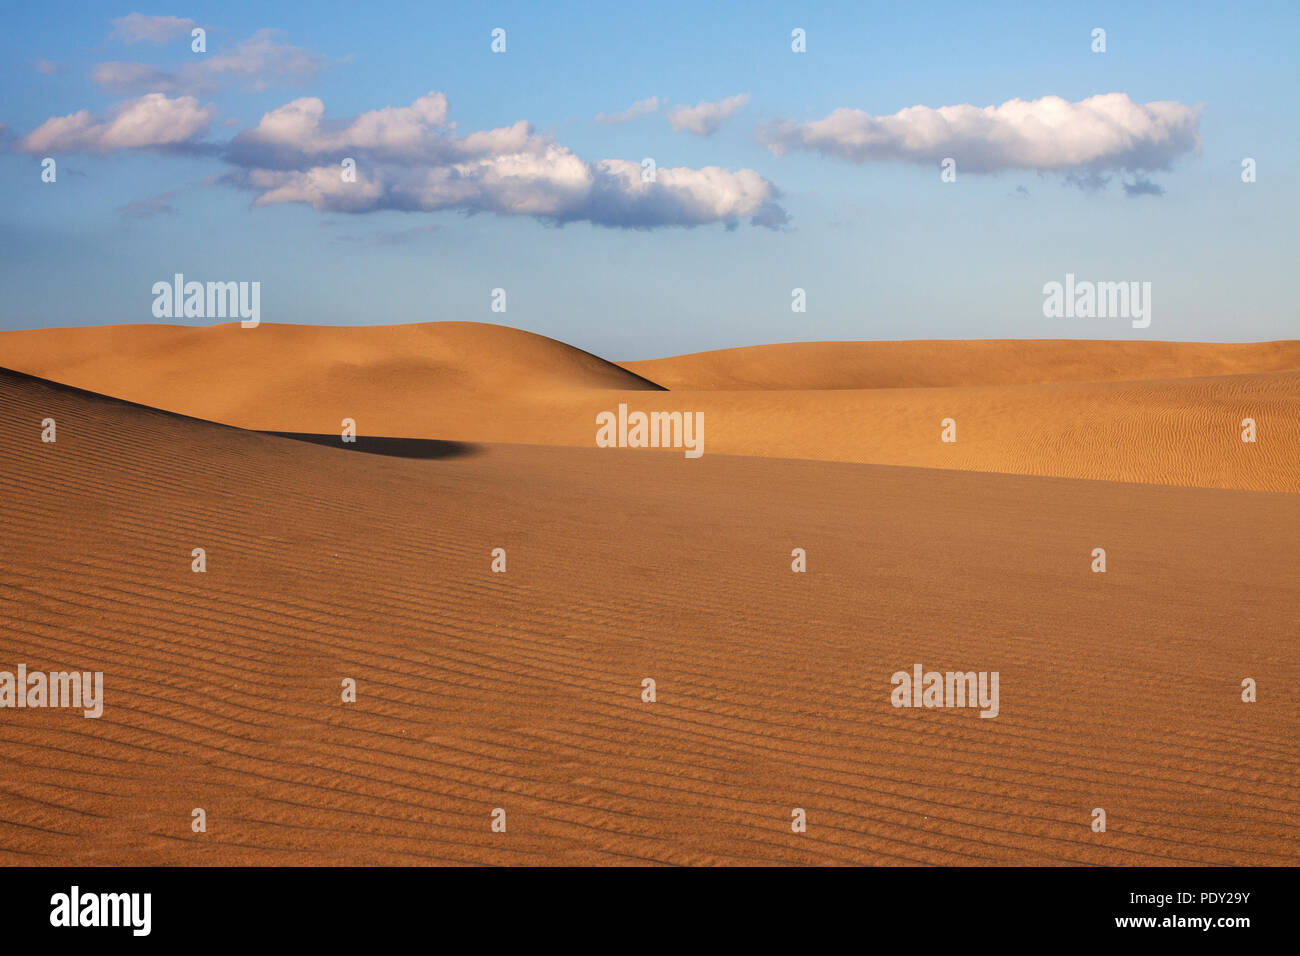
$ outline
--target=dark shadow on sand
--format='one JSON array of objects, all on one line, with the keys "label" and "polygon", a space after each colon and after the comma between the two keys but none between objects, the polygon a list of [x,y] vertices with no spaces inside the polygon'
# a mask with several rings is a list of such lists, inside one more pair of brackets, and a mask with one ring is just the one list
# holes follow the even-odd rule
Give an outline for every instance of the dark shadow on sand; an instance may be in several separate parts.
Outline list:
[{"label": "dark shadow on sand", "polygon": [[355,442],[343,442],[340,435],[265,431],[263,434],[361,453],[413,459],[443,459],[465,457],[478,453],[478,448],[470,443],[442,440],[363,436],[357,436]]}]

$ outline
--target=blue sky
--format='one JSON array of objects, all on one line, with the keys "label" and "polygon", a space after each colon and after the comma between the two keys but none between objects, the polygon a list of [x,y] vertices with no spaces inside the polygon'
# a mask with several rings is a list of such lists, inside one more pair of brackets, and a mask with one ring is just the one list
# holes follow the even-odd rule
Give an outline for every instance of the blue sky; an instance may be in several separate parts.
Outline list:
[{"label": "blue sky", "polygon": [[[261,281],[263,322],[358,324],[447,320],[493,321],[536,331],[619,360],[787,340],[1034,337],[1249,341],[1300,336],[1294,274],[1300,201],[1296,95],[1300,87],[1300,4],[1080,4],[1048,11],[1010,5],[726,4],[316,4],[307,12],[238,2],[146,9],[94,3],[25,5],[9,10],[0,48],[3,81],[0,209],[2,328],[153,322],[151,285],[181,271],[188,279]],[[1103,94],[1121,94],[1134,104],[1171,103],[1196,148],[1159,141],[1075,162],[1098,144],[1089,127],[1066,127],[1005,148],[998,130],[915,150],[908,130],[856,154],[852,131],[813,126],[839,108],[885,118],[909,107],[989,107],[1056,96],[1073,105]],[[375,197],[362,203],[331,188],[315,206],[294,186],[276,202],[267,185],[357,152],[354,118],[385,107],[409,108],[432,91],[445,95],[446,119],[431,119],[423,152],[360,151],[358,168]],[[1152,282],[1152,326],[1139,331],[1120,319],[1045,319],[1042,286],[1070,272],[1083,279]],[[534,158],[553,144],[560,163],[521,187],[498,176],[516,166],[513,146],[474,148],[473,160],[492,177],[464,201],[425,188],[434,153],[469,154],[472,133],[507,129],[527,121],[525,153]],[[204,124],[179,147],[97,135],[131,102],[152,92],[172,107],[191,95]],[[273,162],[258,127],[265,115],[303,97],[321,100],[320,131],[341,145]],[[599,171],[601,160],[642,161],[683,171],[678,194],[669,175],[649,197]],[[673,126],[673,109],[749,97],[708,136]],[[191,53],[189,34],[114,25],[132,13],[189,19],[207,29],[207,53]],[[571,193],[567,171],[576,168],[612,189],[609,202]],[[42,124],[84,109],[93,128],[78,140]],[[653,96],[658,110],[618,125],[594,121]],[[937,158],[956,152],[957,181],[941,183]],[[490,312],[492,288],[507,289],[507,313]],[[807,290],[807,313],[790,311],[792,288]],[[57,182],[40,181],[43,157],[57,159]],[[807,31],[807,53],[790,51],[792,28]],[[1257,182],[1241,182],[1242,157],[1256,159]],[[219,72],[198,64],[221,56],[242,69]],[[491,53],[491,30],[506,29],[506,53]],[[1092,28],[1106,29],[1106,53],[1090,50]],[[708,166],[735,178],[704,182]],[[234,137],[253,147],[232,160]]]}]

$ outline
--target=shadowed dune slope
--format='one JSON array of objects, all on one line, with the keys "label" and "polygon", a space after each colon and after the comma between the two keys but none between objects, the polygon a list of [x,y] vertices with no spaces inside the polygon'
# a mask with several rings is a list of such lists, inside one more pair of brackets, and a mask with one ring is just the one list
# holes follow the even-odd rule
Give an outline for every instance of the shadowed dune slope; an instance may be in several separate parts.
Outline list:
[{"label": "shadowed dune slope", "polygon": [[905,388],[1051,384],[1165,379],[1300,370],[1300,341],[1233,344],[1144,341],[1045,340],[995,340],[939,341],[916,340],[864,342],[800,342],[710,351],[654,360],[618,363],[673,390],[795,390]]},{"label": "shadowed dune slope", "polygon": [[[820,462],[633,451],[492,445],[444,458],[368,454],[188,420],[0,372],[0,670],[103,670],[106,702],[100,720],[57,709],[0,709],[0,864],[471,863],[1300,864],[1300,664],[1296,657],[1298,496]],[[890,707],[890,675],[920,662],[928,669],[999,671],[1000,714]],[[791,548],[807,548],[808,573],[790,573]],[[1095,546],[1108,549],[1107,574],[1088,571]],[[1259,703],[1240,702],[1245,676],[1259,681]],[[807,810],[808,833],[791,833],[791,808]],[[507,573],[489,572],[494,547],[507,549]],[[489,832],[494,807],[507,809],[507,833]],[[357,680],[357,702],[340,703],[341,680]],[[192,548],[206,548],[207,573],[191,572]],[[1109,814],[1105,835],[1088,829],[1097,806]],[[39,440],[45,417],[57,420],[57,444]],[[641,702],[643,678],[657,680],[657,703]],[[193,808],[206,809],[207,833],[190,831]]]},{"label": "shadowed dune slope", "polygon": [[[1296,342],[1241,345],[1105,342],[812,343],[743,349],[629,365],[675,386],[670,392],[622,368],[547,338],[499,326],[463,322],[384,327],[228,326],[127,326],[0,333],[0,366],[187,415],[250,429],[338,436],[343,419],[353,419],[362,436],[594,447],[597,415],[626,402],[630,410],[704,412],[705,453],[812,459],[1198,486],[1300,492],[1300,374]],[[957,443],[939,441],[946,417],[957,422]],[[1256,421],[1257,442],[1241,441],[1241,422]]]}]

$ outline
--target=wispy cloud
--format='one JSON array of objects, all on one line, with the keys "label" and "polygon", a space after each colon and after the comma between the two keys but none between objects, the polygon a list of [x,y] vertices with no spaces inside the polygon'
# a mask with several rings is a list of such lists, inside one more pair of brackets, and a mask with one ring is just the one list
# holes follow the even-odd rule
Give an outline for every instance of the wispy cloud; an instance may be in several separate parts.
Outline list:
[{"label": "wispy cloud", "polygon": [[197,24],[194,20],[172,16],[153,16],[136,13],[132,13],[126,16],[113,20],[113,29],[109,36],[109,40],[115,40],[128,44],[146,43],[155,44],[164,44],[183,36],[189,36],[192,30]]},{"label": "wispy cloud", "polygon": [[1132,198],[1144,195],[1161,196],[1165,196],[1165,188],[1147,179],[1139,179],[1132,183],[1124,183],[1123,187],[1127,196]]},{"label": "wispy cloud", "polygon": [[171,203],[176,194],[173,190],[149,198],[132,201],[118,208],[118,212],[126,218],[139,219],[165,214],[175,214],[176,210]]},{"label": "wispy cloud", "polygon": [[627,109],[620,112],[610,113],[600,113],[595,118],[595,122],[602,125],[621,125],[654,113],[658,111],[660,105],[658,97],[653,96],[639,101]]},{"label": "wispy cloud", "polygon": [[715,102],[702,102],[693,107],[678,107],[669,112],[669,121],[675,131],[686,131],[702,136],[712,135],[728,119],[748,104],[750,98],[748,94],[740,94]]},{"label": "wispy cloud", "polygon": [[230,53],[212,53],[199,60],[167,70],[136,62],[112,61],[98,64],[91,73],[92,80],[106,92],[120,96],[148,92],[210,94],[226,86],[237,85],[254,90],[262,90],[279,83],[301,83],[313,78],[328,64],[326,58],[303,48],[279,42],[277,30],[262,29],[241,42]]}]

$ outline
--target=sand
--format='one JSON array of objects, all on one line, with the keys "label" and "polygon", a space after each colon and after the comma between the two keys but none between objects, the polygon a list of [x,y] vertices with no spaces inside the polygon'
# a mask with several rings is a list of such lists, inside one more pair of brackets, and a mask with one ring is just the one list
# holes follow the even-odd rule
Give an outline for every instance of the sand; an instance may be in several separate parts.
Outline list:
[{"label": "sand", "polygon": [[[1186,486],[1300,492],[1300,341],[1240,344],[1066,341],[791,343],[616,365],[543,336],[494,325],[452,322],[374,327],[262,326],[246,330],[234,323],[202,328],[150,325],[0,332],[0,365],[96,392],[248,429],[338,435],[346,417],[366,436],[593,447],[598,413],[626,404],[633,410],[703,411],[706,423],[706,453],[853,462]],[[944,418],[956,421],[956,443],[940,442]],[[1245,418],[1256,422],[1257,442],[1240,441]]]},{"label": "sand", "polygon": [[1134,381],[1300,370],[1300,341],[1253,343],[1196,343],[1149,341],[1045,340],[915,340],[863,342],[799,342],[712,351],[654,360],[619,363],[624,367],[674,390],[800,390],[926,388]]},{"label": "sand", "polygon": [[[1259,488],[1294,488],[1296,377],[1285,369],[1197,365],[1187,378],[806,389],[780,396],[733,387],[666,394],[708,409],[707,454],[591,448],[590,424],[566,433],[563,417],[625,396],[643,404],[666,396],[584,353],[470,327],[496,347],[476,356],[459,330],[429,326],[350,333],[265,327],[245,341],[218,330],[88,330],[0,334],[0,364],[251,428],[333,432],[347,407],[369,434],[464,441],[336,448],[199,421],[0,372],[0,668],[103,670],[106,704],[98,721],[64,710],[0,710],[0,862],[7,864],[717,864],[1300,864],[1300,660],[1294,652],[1300,599],[1299,496]],[[1000,711],[892,708],[890,675],[920,662],[927,668],[999,671]],[[939,412],[957,408],[959,444],[926,451]],[[1243,409],[1259,411],[1261,442],[1247,453],[1232,444]],[[993,472],[1034,470],[1126,474],[1147,484]],[[761,457],[805,451],[794,457],[877,456],[946,468]],[[58,443],[39,441],[43,418],[58,420]],[[808,573],[790,572],[793,547],[807,549]],[[1240,701],[1242,678],[1258,680],[1258,703]],[[1092,548],[1107,548],[1107,573],[1090,572]],[[191,548],[207,548],[207,573],[191,572]],[[341,703],[340,681],[357,680],[358,701]],[[807,810],[807,833],[791,833],[792,809]],[[507,573],[489,570],[495,547],[507,549]],[[507,832],[490,831],[492,809],[506,809]],[[207,833],[190,830],[195,807],[207,811]],[[1108,812],[1105,834],[1089,829],[1096,807]],[[657,701],[641,701],[645,677],[657,681]]]}]

